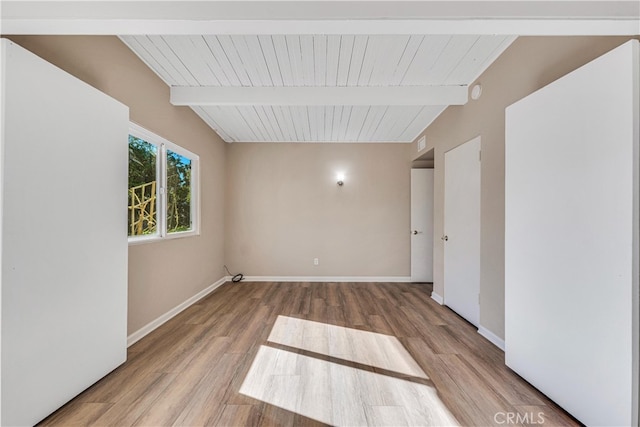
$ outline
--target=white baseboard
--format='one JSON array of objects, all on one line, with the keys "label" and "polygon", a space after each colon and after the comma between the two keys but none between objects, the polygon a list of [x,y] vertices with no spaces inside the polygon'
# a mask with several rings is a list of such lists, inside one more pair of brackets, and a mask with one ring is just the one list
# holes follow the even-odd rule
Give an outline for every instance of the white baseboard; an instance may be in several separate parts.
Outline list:
[{"label": "white baseboard", "polygon": [[438,294],[434,291],[432,291],[431,296],[431,298],[437,302],[438,304],[443,305],[444,303],[443,297]]},{"label": "white baseboard", "polygon": [[213,284],[198,293],[154,320],[131,334],[127,338],[127,347],[132,345],[169,320],[187,308],[203,298],[212,292],[221,285],[230,280],[230,277],[225,276],[217,281]]},{"label": "white baseboard", "polygon": [[245,276],[243,281],[254,282],[410,282],[411,278],[408,276],[381,276],[336,276],[338,277],[330,276]]},{"label": "white baseboard", "polygon": [[505,341],[487,329],[479,325],[478,329],[478,333],[484,337],[493,344],[499,348],[504,351],[505,349]]}]

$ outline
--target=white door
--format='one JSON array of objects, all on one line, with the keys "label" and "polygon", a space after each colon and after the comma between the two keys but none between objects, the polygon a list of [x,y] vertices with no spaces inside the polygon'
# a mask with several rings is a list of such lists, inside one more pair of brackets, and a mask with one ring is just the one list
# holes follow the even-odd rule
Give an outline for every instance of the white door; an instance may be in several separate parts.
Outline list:
[{"label": "white door", "polygon": [[411,278],[412,282],[433,282],[433,277],[433,175],[434,177],[433,169],[411,169]]},{"label": "white door", "polygon": [[444,301],[446,305],[473,324],[479,326],[480,255],[480,153],[481,141],[478,137],[445,153],[445,191],[444,224],[445,235],[441,237],[444,241]]}]

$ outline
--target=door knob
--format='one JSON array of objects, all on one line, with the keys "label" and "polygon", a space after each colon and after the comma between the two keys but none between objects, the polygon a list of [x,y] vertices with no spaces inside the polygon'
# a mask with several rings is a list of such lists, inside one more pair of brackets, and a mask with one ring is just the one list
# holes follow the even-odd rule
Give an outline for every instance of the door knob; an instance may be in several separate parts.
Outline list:
[{"label": "door knob", "polygon": [[449,236],[445,235],[441,237],[441,240],[446,241],[448,241],[448,237]]},{"label": "door knob", "polygon": [[419,232],[416,230],[414,230],[413,233],[413,235],[417,235]]}]

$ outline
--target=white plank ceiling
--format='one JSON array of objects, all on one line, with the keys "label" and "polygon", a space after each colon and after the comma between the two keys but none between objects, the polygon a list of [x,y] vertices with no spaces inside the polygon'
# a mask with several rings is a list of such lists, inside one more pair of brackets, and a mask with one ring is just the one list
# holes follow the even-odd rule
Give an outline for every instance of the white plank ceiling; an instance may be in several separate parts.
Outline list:
[{"label": "white plank ceiling", "polygon": [[[134,35],[120,37],[153,71],[171,87],[329,87],[466,86],[474,81],[514,40],[514,36],[471,35],[166,35]],[[308,105],[204,105],[191,105],[192,109],[227,142],[412,142],[446,107],[425,99],[425,105]]]},{"label": "white plank ceiling", "polygon": [[548,35],[638,35],[640,31],[640,0],[515,1],[511,0],[218,0],[196,1],[170,0],[123,1],[93,0],[1,0],[0,26],[5,34],[74,34],[117,35],[171,87],[171,102],[175,105],[188,105],[228,142],[245,141],[345,142],[410,142],[448,106],[467,103],[468,87],[519,35],[539,36]]}]

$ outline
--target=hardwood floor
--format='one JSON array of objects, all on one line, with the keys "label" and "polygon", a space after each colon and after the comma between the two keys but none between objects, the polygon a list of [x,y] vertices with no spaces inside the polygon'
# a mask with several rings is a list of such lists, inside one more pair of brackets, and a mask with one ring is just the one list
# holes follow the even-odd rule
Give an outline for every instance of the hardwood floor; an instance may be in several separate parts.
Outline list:
[{"label": "hardwood floor", "polygon": [[127,362],[43,421],[41,425],[251,426],[266,425],[451,425],[580,425],[576,421],[504,365],[504,353],[480,336],[472,326],[447,308],[439,305],[430,298],[431,285],[400,283],[273,283],[229,282],[130,347]]}]

